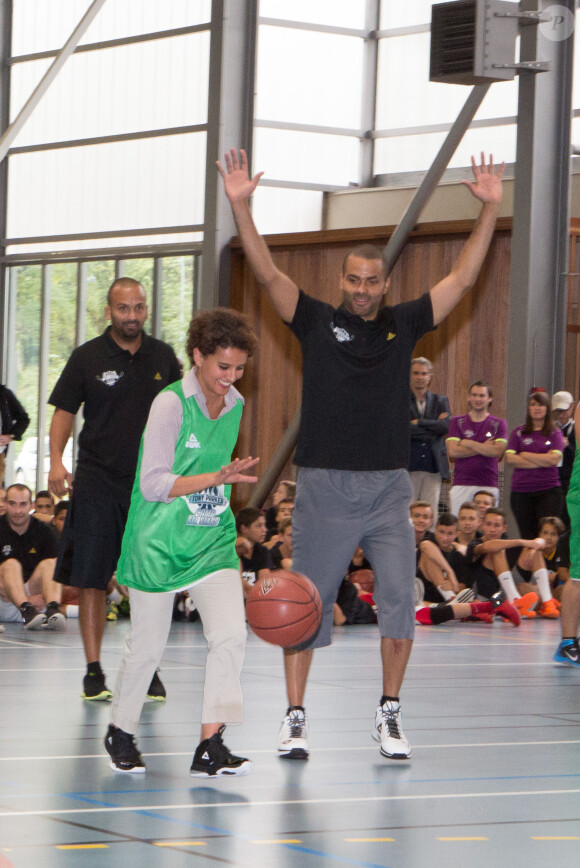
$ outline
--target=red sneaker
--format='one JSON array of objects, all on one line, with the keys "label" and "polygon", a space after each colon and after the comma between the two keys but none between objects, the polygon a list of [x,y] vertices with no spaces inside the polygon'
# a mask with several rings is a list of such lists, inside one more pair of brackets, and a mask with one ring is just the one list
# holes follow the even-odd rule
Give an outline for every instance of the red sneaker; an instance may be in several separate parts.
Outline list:
[{"label": "red sneaker", "polygon": [[494,606],[495,614],[512,623],[517,627],[520,625],[521,621],[520,613],[514,604],[509,601],[503,592],[500,592],[492,596],[491,600]]}]

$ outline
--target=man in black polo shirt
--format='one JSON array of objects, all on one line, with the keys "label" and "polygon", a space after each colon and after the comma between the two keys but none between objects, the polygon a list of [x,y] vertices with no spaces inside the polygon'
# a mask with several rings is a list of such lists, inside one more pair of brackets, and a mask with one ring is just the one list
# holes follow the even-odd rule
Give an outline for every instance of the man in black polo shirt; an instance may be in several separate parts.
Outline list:
[{"label": "man in black polo shirt", "polygon": [[[115,571],[128,511],[141,437],[153,399],[166,386],[180,378],[179,364],[170,346],[144,333],[143,328],[148,313],[145,292],[136,280],[124,277],[114,281],[109,290],[106,311],[111,324],[103,334],[74,350],[51,394],[49,402],[56,407],[50,430],[50,490],[60,498],[69,490],[73,495],[60,546],[56,577],[58,582],[79,588],[79,619],[88,666],[82,697],[93,700],[109,699],[111,695],[100,666],[100,650],[106,619],[106,588]],[[79,453],[73,488],[73,475],[63,464],[63,452],[71,434],[75,416],[83,404],[84,425],[79,438]],[[149,692],[153,698],[163,688],[156,675]]]},{"label": "man in black polo shirt", "polygon": [[[6,513],[0,517],[0,621],[24,621],[24,629],[65,629],[65,618],[59,610],[61,587],[53,580],[57,551],[56,537],[48,526],[31,515],[32,502],[30,489],[21,483],[8,486],[6,493]],[[30,598],[37,598],[41,595],[47,607],[44,613],[30,602]]]},{"label": "man in black polo shirt", "polygon": [[289,277],[278,270],[262,237],[257,233],[248,204],[261,175],[249,178],[246,153],[232,150],[225,158],[226,169],[218,163],[248,263],[275,308],[300,341],[303,357],[303,397],[301,421],[295,460],[300,467],[294,517],[293,568],[309,576],[317,585],[324,605],[321,629],[306,651],[285,650],[285,671],[289,704],[280,732],[278,752],[282,758],[307,759],[307,726],[303,704],[313,649],[331,643],[333,604],[353,551],[360,544],[374,567],[383,670],[383,692],[375,717],[373,735],[380,743],[383,757],[406,760],[412,752],[401,726],[399,692],[411,650],[414,627],[414,573],[413,532],[407,516],[412,489],[407,470],[409,459],[409,368],[414,346],[421,336],[439,324],[474,283],[492,238],[500,201],[503,165],[496,175],[492,165],[473,163],[474,183],[464,182],[483,205],[472,233],[447,277],[418,299],[391,307],[383,306],[389,280],[381,250],[365,245],[350,251],[345,258],[339,284],[344,302],[336,309],[303,293]]}]

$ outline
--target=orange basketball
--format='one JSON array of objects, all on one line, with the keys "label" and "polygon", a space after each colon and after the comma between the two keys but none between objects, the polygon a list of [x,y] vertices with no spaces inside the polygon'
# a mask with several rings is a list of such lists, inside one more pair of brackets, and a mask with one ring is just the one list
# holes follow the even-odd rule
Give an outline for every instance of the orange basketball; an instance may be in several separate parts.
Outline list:
[{"label": "orange basketball", "polygon": [[362,591],[367,592],[372,594],[374,590],[374,572],[369,569],[360,569],[350,574],[349,580],[359,585]]},{"label": "orange basketball", "polygon": [[322,603],[318,592],[311,580],[302,574],[283,570],[271,571],[269,578],[255,583],[246,599],[246,617],[253,632],[262,639],[270,643],[286,648],[295,648],[311,639],[319,629],[322,617]]}]

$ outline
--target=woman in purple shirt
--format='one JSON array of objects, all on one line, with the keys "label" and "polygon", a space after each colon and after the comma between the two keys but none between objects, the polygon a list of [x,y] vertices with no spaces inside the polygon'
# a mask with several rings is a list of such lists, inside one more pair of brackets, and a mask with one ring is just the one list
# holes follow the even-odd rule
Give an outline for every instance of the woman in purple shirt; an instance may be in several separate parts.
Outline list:
[{"label": "woman in purple shirt", "polygon": [[552,419],[549,396],[544,392],[534,392],[529,399],[525,424],[514,429],[511,433],[505,455],[506,461],[514,466],[510,505],[517,522],[522,538],[533,539],[538,533],[540,519],[549,515],[561,516],[564,500],[557,467],[561,460],[564,446],[563,435]]}]

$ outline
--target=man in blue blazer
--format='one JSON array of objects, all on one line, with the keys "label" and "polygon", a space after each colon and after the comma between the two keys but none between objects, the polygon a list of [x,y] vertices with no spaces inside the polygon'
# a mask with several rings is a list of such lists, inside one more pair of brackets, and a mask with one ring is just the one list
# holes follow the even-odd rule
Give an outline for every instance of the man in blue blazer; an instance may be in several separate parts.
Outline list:
[{"label": "man in blue blazer", "polygon": [[411,389],[410,426],[411,446],[409,472],[414,491],[414,499],[427,501],[431,505],[435,522],[438,515],[442,480],[450,475],[445,443],[451,415],[449,402],[446,396],[430,392],[429,387],[433,373],[433,365],[426,357],[413,358],[411,365],[410,381]]}]

